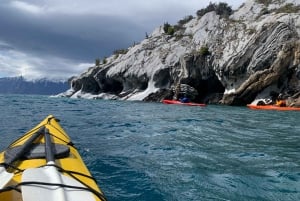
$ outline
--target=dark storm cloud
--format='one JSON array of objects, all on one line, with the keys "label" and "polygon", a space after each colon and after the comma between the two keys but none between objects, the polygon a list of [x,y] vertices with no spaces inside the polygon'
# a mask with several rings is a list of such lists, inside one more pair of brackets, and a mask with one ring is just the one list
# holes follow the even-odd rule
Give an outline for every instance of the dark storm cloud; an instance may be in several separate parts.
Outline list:
[{"label": "dark storm cloud", "polygon": [[[106,1],[104,0],[50,0],[2,0],[0,6],[0,77],[9,75],[12,76],[23,74],[21,75],[34,78],[41,77],[68,77],[72,75],[77,75],[89,66],[93,64],[96,58],[102,58],[105,56],[110,56],[114,50],[118,49],[127,48],[135,42],[139,42],[144,38],[146,33],[150,34],[154,28],[159,26],[166,22],[175,23],[187,15],[194,15],[197,10],[203,7],[209,3],[196,0],[183,1],[179,0],[154,0],[150,1],[130,0],[123,1],[115,0]],[[236,3],[241,0],[232,0],[231,2]]]},{"label": "dark storm cloud", "polygon": [[5,9],[0,6],[0,19],[1,31],[0,40],[5,41],[20,50],[30,52],[38,55],[43,54],[49,54],[57,56],[64,57],[71,59],[86,60],[94,59],[97,57],[110,54],[115,48],[122,47],[126,47],[136,39],[141,39],[144,32],[143,30],[139,30],[139,27],[117,18],[102,16],[104,17],[94,16],[74,16],[58,14],[49,18],[50,17],[33,18],[24,14],[16,13],[11,9]]}]

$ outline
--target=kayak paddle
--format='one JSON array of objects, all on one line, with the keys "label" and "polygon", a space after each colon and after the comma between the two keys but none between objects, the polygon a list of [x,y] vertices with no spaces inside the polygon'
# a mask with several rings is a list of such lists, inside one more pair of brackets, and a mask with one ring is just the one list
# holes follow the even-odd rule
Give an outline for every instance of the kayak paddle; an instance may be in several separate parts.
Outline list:
[{"label": "kayak paddle", "polygon": [[12,165],[12,163],[16,161],[26,154],[30,150],[32,146],[34,141],[42,134],[44,129],[41,128],[35,133],[22,145],[21,145],[20,149],[17,150],[19,151],[12,154],[11,155],[13,156],[8,157],[8,158],[5,162],[0,168],[0,189],[1,189],[11,180],[14,175],[15,174],[7,172],[6,168],[2,166],[8,166]]},{"label": "kayak paddle", "polygon": [[22,186],[22,195],[23,201],[81,201],[96,201],[92,193],[86,190],[86,187],[78,181],[73,178],[66,176],[59,172],[55,166],[55,158],[53,150],[53,145],[50,134],[48,129],[45,129],[45,145],[46,159],[47,165],[39,168],[34,168],[26,169],[23,173],[22,178],[22,182],[27,184]]}]

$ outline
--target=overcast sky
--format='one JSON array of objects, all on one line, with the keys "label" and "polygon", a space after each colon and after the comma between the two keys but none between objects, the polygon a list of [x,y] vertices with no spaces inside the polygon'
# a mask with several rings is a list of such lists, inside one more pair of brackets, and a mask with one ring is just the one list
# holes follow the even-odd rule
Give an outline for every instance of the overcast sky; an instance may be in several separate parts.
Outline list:
[{"label": "overcast sky", "polygon": [[[21,76],[34,79],[46,77],[52,79],[66,79],[74,75],[78,75],[94,64],[96,58],[102,58],[105,56],[110,56],[114,50],[118,49],[127,48],[135,42],[139,42],[145,38],[146,33],[150,34],[157,27],[167,22],[174,24],[186,16],[191,15],[196,16],[196,11],[207,6],[210,1],[198,0],[151,0],[147,1],[141,0],[1,0],[0,9],[0,77],[15,76]],[[220,2],[226,2],[235,9],[245,1],[241,0],[224,0]]]}]

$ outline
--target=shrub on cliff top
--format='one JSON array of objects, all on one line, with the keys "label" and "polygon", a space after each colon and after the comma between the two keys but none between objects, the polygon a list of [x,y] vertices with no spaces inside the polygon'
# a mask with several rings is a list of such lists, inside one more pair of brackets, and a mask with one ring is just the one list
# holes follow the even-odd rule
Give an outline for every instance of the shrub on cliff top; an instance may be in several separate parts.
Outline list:
[{"label": "shrub on cliff top", "polygon": [[102,63],[105,64],[107,63],[107,57],[104,57]]},{"label": "shrub on cliff top", "polygon": [[114,49],[113,54],[117,55],[122,54],[126,54],[128,51],[128,49],[117,49],[119,50],[115,50]]},{"label": "shrub on cliff top", "polygon": [[166,33],[168,32],[168,28],[172,26],[167,22],[165,23],[164,24],[163,29],[165,34]]},{"label": "shrub on cliff top", "polygon": [[100,66],[100,60],[101,59],[97,58],[95,60],[95,66],[98,66],[96,67]]},{"label": "shrub on cliff top", "polygon": [[211,3],[210,1],[210,4],[205,8],[197,11],[197,13],[196,13],[198,17],[201,17],[207,13],[213,11],[215,11],[217,15],[219,15],[223,17],[229,17],[233,12],[233,11],[230,5],[229,7],[228,4],[224,2],[220,2],[219,4]]},{"label": "shrub on cliff top", "polygon": [[167,22],[166,23],[165,22],[163,27],[164,33],[165,33],[169,35],[173,35],[175,32],[175,28],[172,26]]},{"label": "shrub on cliff top", "polygon": [[187,23],[194,18],[192,17],[194,16],[190,15],[188,16],[187,16],[182,19],[178,21],[178,25],[181,26],[182,26]]}]

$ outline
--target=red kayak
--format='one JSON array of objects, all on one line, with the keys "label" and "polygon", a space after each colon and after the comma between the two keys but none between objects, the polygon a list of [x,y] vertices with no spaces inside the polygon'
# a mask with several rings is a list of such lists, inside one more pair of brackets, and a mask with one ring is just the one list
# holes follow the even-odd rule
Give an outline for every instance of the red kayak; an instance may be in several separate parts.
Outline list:
[{"label": "red kayak", "polygon": [[206,104],[200,103],[187,102],[187,103],[182,102],[175,100],[168,100],[166,99],[162,101],[164,104],[177,104],[181,105],[194,106],[206,106]]},{"label": "red kayak", "polygon": [[248,104],[247,107],[251,109],[264,110],[273,110],[288,111],[300,111],[300,108],[294,107],[285,107],[287,106],[282,107],[274,105],[256,105]]}]

